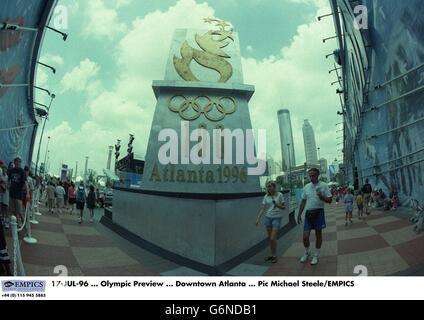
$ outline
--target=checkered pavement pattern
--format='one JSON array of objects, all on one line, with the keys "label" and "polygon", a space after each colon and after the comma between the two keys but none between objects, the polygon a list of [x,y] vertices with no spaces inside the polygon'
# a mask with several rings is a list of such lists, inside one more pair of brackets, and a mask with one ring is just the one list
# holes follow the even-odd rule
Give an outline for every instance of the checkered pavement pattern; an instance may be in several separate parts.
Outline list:
[{"label": "checkered pavement pattern", "polygon": [[[332,204],[326,208],[327,229],[323,232],[323,245],[319,264],[311,267],[310,263],[303,264],[299,261],[304,252],[304,247],[302,241],[302,229],[298,227],[298,238],[284,253],[276,264],[269,267],[264,274],[270,276],[353,276],[355,267],[361,265],[367,267],[369,276],[382,276],[395,274],[413,268],[424,266],[424,234],[417,235],[413,230],[413,225],[404,217],[397,216],[395,212],[372,210],[370,215],[361,220],[356,216],[356,209],[354,213],[353,225],[346,227],[344,206]],[[315,236],[311,235],[311,249],[315,249]]]},{"label": "checkered pavement pattern", "polygon": [[[22,241],[24,234],[20,234],[21,242],[21,252],[23,259],[26,276],[55,276],[54,271],[55,266],[63,265],[67,267],[69,276],[160,276],[159,270],[164,268],[163,264],[158,267],[158,258],[135,255],[131,255],[104,234],[99,231],[100,226],[98,222],[92,224],[86,221],[80,226],[76,214],[70,215],[68,211],[59,215],[48,213],[46,209],[41,207],[42,216],[36,217],[40,224],[31,226],[32,237],[38,240],[37,244],[28,244]],[[12,252],[12,240],[9,230],[7,240],[10,254]],[[166,271],[173,266],[165,266]]]},{"label": "checkered pavement pattern", "polygon": [[[352,276],[354,268],[359,265],[367,266],[369,276],[382,276],[405,272],[411,269],[424,267],[424,234],[418,235],[414,233],[412,224],[405,218],[392,213],[373,210],[370,216],[366,216],[364,220],[359,220],[355,215],[353,225],[346,228],[344,206],[334,204],[326,208],[327,228],[324,232],[324,241],[319,264],[313,267],[308,263],[302,264],[298,261],[304,252],[302,241],[302,228],[298,226],[280,240],[278,246],[280,254],[277,264],[265,263],[263,258],[270,253],[268,248],[228,272],[228,276]],[[54,266],[65,265],[70,276],[205,276],[206,274],[178,265],[144,250],[128,242],[97,222],[93,224],[86,221],[80,226],[76,214],[71,216],[68,212],[60,214],[50,214],[41,206],[42,216],[36,218],[41,224],[32,225],[32,235],[39,241],[34,246],[21,241],[21,248],[26,276],[54,276]],[[12,252],[10,230],[7,239],[10,255]],[[311,248],[314,248],[315,236],[311,235]]]}]

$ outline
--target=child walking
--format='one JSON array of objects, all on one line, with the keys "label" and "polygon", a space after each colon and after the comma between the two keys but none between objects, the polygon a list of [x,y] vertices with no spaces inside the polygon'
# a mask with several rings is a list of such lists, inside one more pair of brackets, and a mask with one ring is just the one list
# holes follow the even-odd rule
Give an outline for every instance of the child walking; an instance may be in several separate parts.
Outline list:
[{"label": "child walking", "polygon": [[358,211],[358,217],[359,219],[363,219],[363,204],[364,200],[362,192],[359,192],[356,198],[356,200]]},{"label": "child walking", "polygon": [[345,226],[349,226],[349,225],[353,224],[352,217],[353,206],[354,198],[352,190],[348,189],[344,197],[344,200],[346,212],[346,219]]}]

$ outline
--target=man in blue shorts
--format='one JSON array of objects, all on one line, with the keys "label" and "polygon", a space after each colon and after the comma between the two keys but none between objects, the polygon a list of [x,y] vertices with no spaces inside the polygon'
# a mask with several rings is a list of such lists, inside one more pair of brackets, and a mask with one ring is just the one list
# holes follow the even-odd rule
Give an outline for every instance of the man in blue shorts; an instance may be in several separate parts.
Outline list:
[{"label": "man in blue shorts", "polygon": [[305,186],[303,192],[297,220],[300,225],[302,222],[302,214],[306,206],[305,221],[304,226],[303,241],[305,249],[305,253],[300,260],[301,263],[306,263],[311,255],[310,248],[310,236],[311,230],[315,230],[316,236],[316,251],[312,258],[311,265],[317,265],[322,245],[322,230],[326,228],[325,216],[324,209],[325,203],[331,204],[332,200],[332,194],[327,184],[318,180],[320,173],[318,169],[312,167],[308,172],[311,182]]}]

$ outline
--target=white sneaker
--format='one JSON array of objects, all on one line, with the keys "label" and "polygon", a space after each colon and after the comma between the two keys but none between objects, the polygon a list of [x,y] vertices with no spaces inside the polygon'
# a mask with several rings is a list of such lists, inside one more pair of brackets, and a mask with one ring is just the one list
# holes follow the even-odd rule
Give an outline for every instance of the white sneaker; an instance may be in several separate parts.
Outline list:
[{"label": "white sneaker", "polygon": [[314,255],[312,259],[311,264],[313,266],[317,265],[319,261],[318,256],[319,255]]},{"label": "white sneaker", "polygon": [[305,254],[301,257],[300,262],[300,263],[304,263],[308,261],[310,254],[311,253],[305,252]]},{"label": "white sneaker", "polygon": [[79,218],[78,221],[79,224],[82,224],[83,219],[81,218]]},{"label": "white sneaker", "polygon": [[94,219],[92,218],[90,218],[90,223],[94,223]]}]

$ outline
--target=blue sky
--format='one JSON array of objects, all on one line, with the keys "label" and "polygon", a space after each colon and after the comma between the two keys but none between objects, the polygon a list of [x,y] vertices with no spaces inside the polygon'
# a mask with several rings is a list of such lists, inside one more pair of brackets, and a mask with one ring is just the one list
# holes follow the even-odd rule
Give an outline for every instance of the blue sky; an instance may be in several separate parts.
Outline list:
[{"label": "blue sky", "polygon": [[[81,164],[86,155],[90,156],[90,166],[100,172],[106,162],[107,147],[120,138],[126,141],[128,132],[136,133],[136,152],[143,156],[146,146],[155,103],[151,88],[151,81],[161,79],[169,50],[172,31],[177,27],[187,27],[198,26],[205,13],[231,22],[239,34],[246,82],[255,85],[257,91],[250,107],[255,128],[274,128],[268,135],[269,154],[281,161],[276,113],[282,107],[289,108],[292,112],[297,158],[299,163],[304,160],[303,141],[300,130],[303,120],[309,118],[315,128],[322,155],[328,158],[337,156],[334,124],[339,121],[336,116],[323,117],[320,108],[337,112],[339,105],[335,91],[328,83],[335,81],[326,74],[333,64],[322,57],[335,48],[336,42],[322,46],[320,39],[333,34],[331,19],[318,25],[315,18],[318,14],[330,12],[326,1],[298,0],[209,0],[93,0],[87,1],[63,0],[58,2],[61,10],[66,9],[68,28],[62,31],[69,33],[68,42],[63,42],[60,37],[51,31],[47,32],[40,60],[53,65],[59,70],[54,76],[44,68],[39,68],[37,83],[57,94],[46,133],[51,136],[52,171],[57,171],[62,162],[74,166],[77,160]],[[40,91],[36,99],[43,103],[48,102],[48,98]],[[53,17],[51,25],[62,21],[58,11]]]}]

